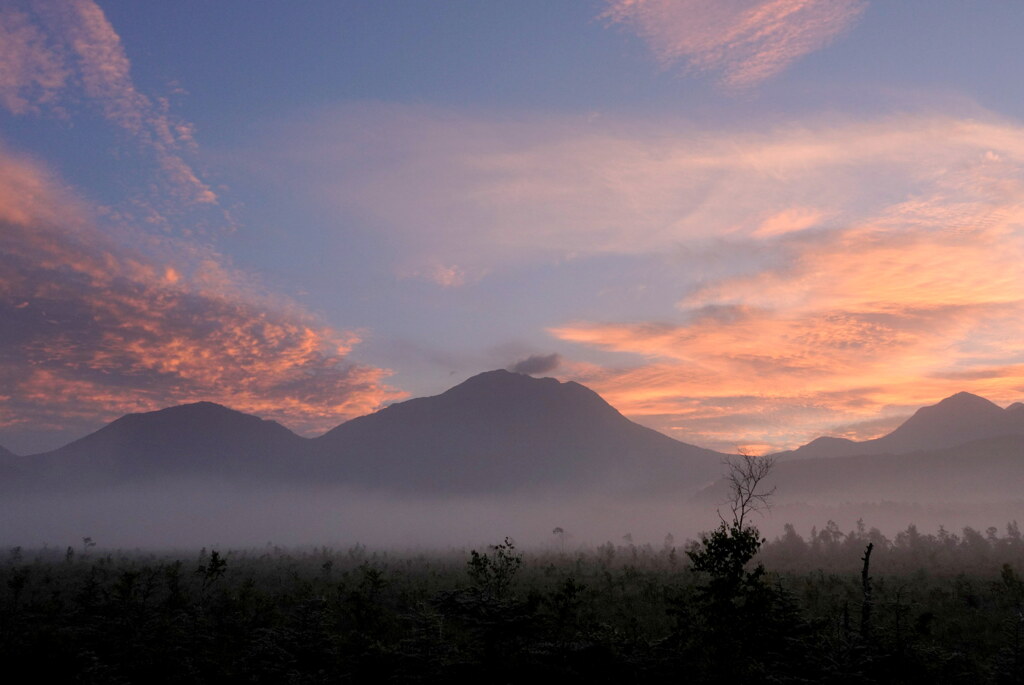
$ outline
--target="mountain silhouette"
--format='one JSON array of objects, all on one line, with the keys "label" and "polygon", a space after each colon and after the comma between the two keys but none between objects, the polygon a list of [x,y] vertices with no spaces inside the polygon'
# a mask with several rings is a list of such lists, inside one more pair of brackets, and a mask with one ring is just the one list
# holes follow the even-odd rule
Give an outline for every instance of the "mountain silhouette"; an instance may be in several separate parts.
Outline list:
[{"label": "mountain silhouette", "polygon": [[1024,403],[1017,402],[1010,405],[1004,410],[1007,414],[1015,417],[1022,422],[1024,422]]},{"label": "mountain silhouette", "polygon": [[[1020,502],[1020,485],[1024,480],[1024,435],[1003,435],[940,449],[915,451],[899,455],[877,454],[786,461],[777,463],[765,483],[765,489],[776,488],[772,498],[776,505],[808,504],[833,506],[842,503],[886,503],[901,502],[950,504],[956,502]],[[698,493],[696,501],[709,504],[723,501],[729,486],[722,480]]]},{"label": "mountain silhouette", "polygon": [[686,444],[629,421],[595,393],[580,384],[498,370],[482,373],[439,395],[394,404],[374,413],[344,423],[316,439],[302,438],[279,424],[205,401],[151,412],[127,415],[89,435],[53,451],[20,459],[33,480],[52,486],[80,487],[168,477],[218,477],[223,480],[339,484],[405,492],[439,493],[454,492],[489,493],[529,489],[559,492],[590,490],[646,491],[650,489],[692,491],[721,475],[723,454]]},{"label": "mountain silhouette", "polygon": [[[1016,403],[1004,409],[984,398],[961,391],[933,405],[921,408],[891,433],[877,439],[859,442],[837,438],[819,438],[796,450],[775,456],[789,457],[776,465],[766,487],[777,487],[777,504],[833,505],[845,502],[875,503],[912,502],[916,503],[989,502],[1019,500],[1020,483],[1024,481],[1024,404]],[[721,481],[697,494],[696,502],[713,502],[721,499],[728,487]]]},{"label": "mountain silhouette", "polygon": [[1004,409],[986,399],[967,392],[961,392],[944,399],[935,405],[923,407],[892,432],[882,437],[860,442],[840,438],[822,437],[792,451],[778,454],[788,458],[830,458],[874,454],[906,454],[911,452],[949,448],[972,442],[1011,435],[1024,435],[1024,404],[1016,403]]},{"label": "mountain silhouette", "polygon": [[429,491],[505,491],[521,489],[575,490],[608,487],[625,490],[678,488],[691,489],[720,476],[722,454],[683,443],[629,421],[596,393],[577,383],[498,370],[479,374],[437,396],[396,403],[373,414],[348,421],[313,441],[318,460],[326,469],[340,469],[348,480],[368,487]]},{"label": "mountain silhouette", "polygon": [[[688,493],[721,477],[723,454],[680,442],[628,420],[595,392],[577,383],[498,370],[478,374],[438,395],[396,403],[374,413],[345,422],[317,438],[302,438],[279,424],[206,401],[122,417],[91,434],[51,452],[23,457],[0,451],[3,480],[9,483],[32,481],[80,487],[165,478],[210,478],[238,482],[345,484],[359,488],[414,493],[583,492]],[[935,489],[951,479],[973,482],[965,470],[982,469],[992,459],[1003,465],[1024,438],[1024,403],[1002,408],[974,394],[959,393],[920,410],[887,436],[862,442],[822,437],[788,454],[808,458],[802,466],[779,464],[779,476],[792,494],[802,491],[822,493],[863,486],[865,493],[883,479],[896,490],[937,477]],[[901,455],[899,464],[862,458],[868,455]],[[915,468],[941,464],[940,471],[915,476]]]},{"label": "mountain silhouette", "polygon": [[14,482],[21,478],[21,470],[19,462],[22,461],[17,455],[0,445],[0,483],[7,482]]},{"label": "mountain silhouette", "polygon": [[290,459],[304,451],[306,440],[273,421],[265,420],[210,402],[198,402],[151,412],[125,415],[99,430],[54,451],[25,458],[36,461],[50,479],[74,479],[81,483],[114,483],[122,480],[166,476],[203,476],[216,474],[243,477],[286,470]]}]

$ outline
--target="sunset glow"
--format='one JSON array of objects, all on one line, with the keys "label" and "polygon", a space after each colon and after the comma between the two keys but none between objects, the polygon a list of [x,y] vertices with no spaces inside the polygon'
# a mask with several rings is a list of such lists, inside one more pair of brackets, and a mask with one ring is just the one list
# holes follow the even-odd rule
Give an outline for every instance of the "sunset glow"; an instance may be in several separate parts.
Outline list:
[{"label": "sunset glow", "polygon": [[916,408],[966,390],[1005,406],[1024,397],[1024,106],[1012,96],[1023,13],[1011,4],[885,3],[868,0],[598,0],[576,3],[309,3],[301,11],[285,3],[137,3],[126,0],[15,0],[0,7],[0,443],[22,455],[55,447],[124,414],[206,399],[277,421],[308,436],[408,397],[437,394],[481,370],[512,367],[586,384],[627,416],[686,442],[717,449],[764,452],[794,447],[824,434],[864,440],[884,433]]}]

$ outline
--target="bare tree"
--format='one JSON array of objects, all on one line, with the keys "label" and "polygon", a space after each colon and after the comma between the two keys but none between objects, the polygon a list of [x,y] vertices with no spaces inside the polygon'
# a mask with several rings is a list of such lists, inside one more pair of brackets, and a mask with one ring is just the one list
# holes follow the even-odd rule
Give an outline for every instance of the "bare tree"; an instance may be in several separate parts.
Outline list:
[{"label": "bare tree", "polygon": [[[729,490],[729,498],[726,503],[731,511],[732,518],[731,525],[741,531],[749,517],[756,512],[766,511],[771,508],[770,498],[776,490],[775,486],[768,488],[765,481],[775,465],[775,456],[756,456],[742,449],[738,449],[739,454],[724,461],[729,470],[725,477]],[[719,510],[718,514],[723,523],[728,523]]]},{"label": "bare tree", "polygon": [[765,570],[759,565],[752,573],[745,573],[745,566],[751,561],[765,541],[756,527],[747,521],[753,514],[771,508],[770,498],[775,491],[774,487],[768,488],[765,482],[775,463],[774,457],[757,457],[741,449],[739,455],[725,460],[727,471],[725,479],[729,489],[729,497],[726,503],[732,513],[732,521],[728,520],[718,511],[721,522],[717,529],[709,533],[702,533],[700,542],[686,552],[694,570],[708,573],[712,578],[708,590],[722,601],[731,600],[745,584],[752,588],[758,582]]}]

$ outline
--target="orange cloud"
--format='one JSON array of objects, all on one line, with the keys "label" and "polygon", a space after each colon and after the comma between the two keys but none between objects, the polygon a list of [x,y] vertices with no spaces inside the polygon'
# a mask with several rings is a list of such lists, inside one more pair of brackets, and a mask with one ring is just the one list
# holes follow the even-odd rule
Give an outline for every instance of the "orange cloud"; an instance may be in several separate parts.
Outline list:
[{"label": "orange cloud", "polygon": [[768,238],[792,232],[796,232],[822,225],[825,218],[824,213],[819,210],[800,207],[793,207],[781,211],[765,219],[757,229],[753,231],[752,236],[760,238]]},{"label": "orange cloud", "polygon": [[[970,232],[905,228],[901,231],[854,227],[823,240],[795,246],[796,257],[784,267],[707,284],[683,300],[683,321],[674,323],[576,323],[551,329],[559,339],[639,356],[639,369],[597,374],[592,380],[625,414],[673,417],[673,423],[685,422],[694,441],[724,446],[721,440],[760,441],[787,448],[827,430],[829,426],[890,411],[904,412],[965,389],[1008,404],[1024,395],[1024,374],[1018,341],[1024,338],[1024,276],[1017,266],[1024,257],[1019,215],[1007,209],[1007,219]],[[711,422],[728,426],[731,436],[699,428],[707,416],[693,416],[691,402],[698,397],[701,410],[724,400],[734,409],[737,398],[787,418],[767,433],[742,412]]]},{"label": "orange cloud", "polygon": [[649,46],[663,64],[667,66],[683,61],[692,72],[721,72],[721,83],[727,87],[741,88],[748,87],[777,75],[803,56],[820,49],[850,28],[867,6],[866,0],[717,0],[710,2],[699,0],[608,0],[608,6],[602,17],[632,28]]},{"label": "orange cloud", "polygon": [[[812,233],[780,231],[770,238],[782,258],[750,264],[739,273],[716,277],[692,286],[678,304],[682,312],[661,323],[574,322],[550,330],[562,340],[634,356],[633,369],[593,371],[589,380],[625,413],[643,416],[663,430],[684,429],[691,440],[714,446],[760,442],[788,448],[828,431],[876,416],[900,414],[965,389],[1005,404],[1022,399],[1024,378],[1019,342],[1024,334],[1024,198],[1024,155],[1012,136],[993,135],[1000,152],[966,154],[960,163],[937,169],[929,183],[875,213],[848,220],[847,225]],[[774,416],[771,422],[758,421],[763,412]]]},{"label": "orange cloud", "polygon": [[69,228],[80,225],[87,210],[71,193],[61,187],[59,182],[38,165],[26,158],[16,158],[0,147],[0,222],[22,226],[28,226],[36,223],[61,224]]},{"label": "orange cloud", "polygon": [[[359,334],[331,329],[294,306],[245,292],[249,285],[222,267],[206,252],[199,261],[162,243],[159,255],[117,246],[82,218],[72,226],[56,221],[74,210],[71,204],[55,208],[53,202],[61,197],[43,171],[29,162],[0,155],[0,317],[0,379],[5,390],[0,405],[0,425],[54,425],[82,419],[106,420],[128,411],[150,410],[176,403],[210,400],[279,420],[306,432],[324,430],[403,395],[383,383],[389,371],[354,363],[346,356],[360,341]],[[15,191],[26,187],[36,190],[30,196]]]}]

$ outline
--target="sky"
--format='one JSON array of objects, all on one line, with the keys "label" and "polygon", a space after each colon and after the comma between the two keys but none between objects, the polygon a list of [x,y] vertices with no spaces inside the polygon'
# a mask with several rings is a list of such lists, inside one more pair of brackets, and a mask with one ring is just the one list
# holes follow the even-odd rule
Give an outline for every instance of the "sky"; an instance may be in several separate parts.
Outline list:
[{"label": "sky", "polygon": [[124,414],[206,399],[275,420],[310,437],[395,401],[438,393],[482,370],[506,368],[585,383],[630,418],[686,442],[722,450],[765,452],[797,446],[823,434],[864,439],[884,434],[917,408],[964,390],[1004,405],[1024,399],[1024,100],[1019,93],[1024,2],[939,0],[460,0],[414,3],[396,0],[268,1],[0,0],[0,445],[22,454],[55,448]]}]

